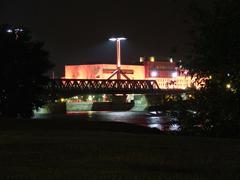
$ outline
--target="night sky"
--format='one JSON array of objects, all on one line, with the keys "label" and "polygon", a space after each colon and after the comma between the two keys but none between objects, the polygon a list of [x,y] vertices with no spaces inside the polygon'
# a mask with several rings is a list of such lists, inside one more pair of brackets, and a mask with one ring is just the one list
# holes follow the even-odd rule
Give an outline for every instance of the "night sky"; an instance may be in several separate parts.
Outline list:
[{"label": "night sky", "polygon": [[122,61],[126,63],[132,63],[138,61],[140,56],[155,56],[161,58],[173,57],[182,58],[187,50],[187,44],[189,40],[188,33],[189,27],[185,21],[188,17],[186,10],[192,0],[162,0],[156,1],[146,0],[137,2],[135,1],[97,1],[90,0],[86,1],[74,0],[63,1],[57,0],[1,0],[0,5],[0,23],[23,25],[32,31],[35,39],[45,42],[45,48],[50,51],[50,60],[56,64],[54,71],[58,76],[62,76],[64,71],[64,65],[69,64],[98,63],[115,63],[115,47],[113,42],[108,41],[108,38],[115,36],[123,36],[129,39],[122,43]]}]

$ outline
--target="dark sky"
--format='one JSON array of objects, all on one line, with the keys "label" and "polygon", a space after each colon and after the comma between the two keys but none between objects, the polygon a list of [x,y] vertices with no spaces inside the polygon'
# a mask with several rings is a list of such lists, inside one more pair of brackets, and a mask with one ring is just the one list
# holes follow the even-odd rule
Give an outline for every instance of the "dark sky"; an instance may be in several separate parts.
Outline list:
[{"label": "dark sky", "polygon": [[126,63],[130,63],[134,61],[138,61],[140,56],[155,56],[161,58],[175,56],[182,59],[188,40],[187,25],[184,21],[187,17],[185,11],[192,0],[160,0],[156,1],[146,0],[142,1],[124,0],[120,1],[88,0],[83,1],[79,0],[69,0],[65,1],[55,0],[0,0],[0,23],[14,24],[23,25],[32,31],[34,38],[45,42],[47,48],[51,54],[51,59],[56,65],[55,72],[60,77],[63,73],[65,64],[76,64],[101,62],[102,63],[115,63],[115,51],[114,43],[108,41],[108,38],[114,36],[124,36],[129,39],[122,43],[122,61]]}]

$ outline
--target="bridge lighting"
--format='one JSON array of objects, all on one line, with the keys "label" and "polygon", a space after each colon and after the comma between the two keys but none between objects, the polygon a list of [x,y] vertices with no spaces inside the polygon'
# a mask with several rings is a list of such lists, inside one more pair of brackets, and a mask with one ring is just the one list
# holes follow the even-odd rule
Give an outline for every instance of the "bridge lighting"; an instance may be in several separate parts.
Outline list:
[{"label": "bridge lighting", "polygon": [[93,101],[93,96],[89,95],[88,97],[88,101]]},{"label": "bridge lighting", "polygon": [[172,78],[177,78],[178,77],[178,73],[177,72],[173,72],[172,74]]},{"label": "bridge lighting", "polygon": [[78,96],[74,96],[73,99],[78,99]]}]

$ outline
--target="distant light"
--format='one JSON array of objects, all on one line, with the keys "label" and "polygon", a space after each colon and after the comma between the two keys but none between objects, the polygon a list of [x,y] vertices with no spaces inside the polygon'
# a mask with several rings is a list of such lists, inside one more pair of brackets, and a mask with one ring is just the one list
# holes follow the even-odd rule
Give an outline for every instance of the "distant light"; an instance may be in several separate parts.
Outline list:
[{"label": "distant light", "polygon": [[169,128],[170,131],[181,131],[181,126],[177,124],[171,124]]},{"label": "distant light", "polygon": [[65,100],[66,99],[62,98],[59,100],[63,103]]},{"label": "distant light", "polygon": [[12,33],[14,31],[11,29],[7,29],[6,33],[7,32],[8,33]]},{"label": "distant light", "polygon": [[230,77],[230,74],[228,72],[227,76]]},{"label": "distant light", "polygon": [[140,57],[140,61],[141,63],[144,62],[144,57]]},{"label": "distant light", "polygon": [[178,74],[177,72],[173,72],[172,75],[173,78],[175,78],[179,75]]},{"label": "distant light", "polygon": [[228,89],[232,88],[231,87],[231,84],[227,84],[226,87]]},{"label": "distant light", "polygon": [[169,62],[170,60],[170,63],[173,63],[173,58],[170,58]]},{"label": "distant light", "polygon": [[23,32],[23,29],[19,28],[17,28],[16,27],[15,32]]},{"label": "distant light", "polygon": [[151,77],[157,77],[158,76],[158,72],[156,71],[151,71]]},{"label": "distant light", "polygon": [[210,74],[209,79],[212,79],[212,76]]},{"label": "distant light", "polygon": [[150,57],[150,61],[153,62],[155,62],[155,57],[151,56],[153,57]]},{"label": "distant light", "polygon": [[161,125],[159,124],[155,124],[157,123],[153,124],[149,124],[148,127],[152,128],[156,128],[160,129]]}]

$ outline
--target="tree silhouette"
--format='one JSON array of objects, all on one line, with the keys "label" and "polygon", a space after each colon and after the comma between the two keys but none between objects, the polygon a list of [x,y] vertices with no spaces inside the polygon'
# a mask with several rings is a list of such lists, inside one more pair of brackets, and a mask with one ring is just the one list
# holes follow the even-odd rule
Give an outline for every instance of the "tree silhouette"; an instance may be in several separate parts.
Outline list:
[{"label": "tree silhouette", "polygon": [[196,91],[195,96],[195,104],[200,117],[205,123],[205,128],[219,135],[226,134],[238,134],[240,125],[239,121],[240,109],[240,60],[240,2],[235,0],[215,0],[209,9],[195,8],[193,19],[193,26],[194,32],[191,57],[191,61],[186,64],[187,67],[193,75],[197,75],[199,80],[200,79],[204,78],[206,84],[200,91]]},{"label": "tree silhouette", "polygon": [[0,116],[24,117],[28,117],[32,116],[33,109],[38,108],[46,102],[47,93],[44,88],[44,87],[48,81],[48,77],[46,75],[47,71],[51,69],[53,65],[49,60],[49,53],[43,49],[43,42],[32,41],[31,32],[23,28],[14,28],[7,25],[2,25],[0,28],[0,52],[1,66],[0,77],[1,81],[0,86]]}]

